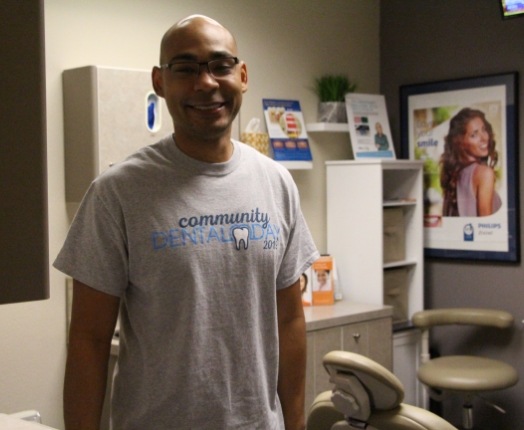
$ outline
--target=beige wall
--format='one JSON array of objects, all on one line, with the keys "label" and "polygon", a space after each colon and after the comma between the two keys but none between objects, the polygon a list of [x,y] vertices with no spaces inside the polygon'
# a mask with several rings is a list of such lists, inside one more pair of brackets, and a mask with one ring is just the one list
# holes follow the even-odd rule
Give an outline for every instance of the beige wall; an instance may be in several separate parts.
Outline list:
[{"label": "beige wall", "polygon": [[[61,72],[65,69],[87,65],[99,65],[123,68],[150,69],[157,61],[159,40],[165,29],[178,19],[192,13],[203,13],[214,17],[232,30],[239,41],[240,55],[248,64],[250,84],[236,132],[253,116],[262,117],[261,98],[291,98],[300,100],[306,121],[316,121],[316,99],[309,89],[314,77],[324,73],[346,73],[358,82],[360,92],[377,92],[379,87],[379,0],[332,0],[325,2],[318,0],[267,0],[263,2],[255,0],[193,0],[189,1],[155,0],[132,2],[124,0],[45,0],[49,195],[50,257],[54,259],[65,237],[69,223],[66,210],[64,184]],[[42,413],[45,424],[63,429],[61,395],[66,348],[66,332],[65,277],[51,268],[51,299],[44,302],[0,306],[0,412],[13,412],[28,408],[36,408]],[[315,165],[312,171],[293,172],[301,193],[304,211],[320,251],[325,251],[325,223],[324,160],[348,157],[349,151],[349,137],[331,134],[327,136],[310,136]]]}]

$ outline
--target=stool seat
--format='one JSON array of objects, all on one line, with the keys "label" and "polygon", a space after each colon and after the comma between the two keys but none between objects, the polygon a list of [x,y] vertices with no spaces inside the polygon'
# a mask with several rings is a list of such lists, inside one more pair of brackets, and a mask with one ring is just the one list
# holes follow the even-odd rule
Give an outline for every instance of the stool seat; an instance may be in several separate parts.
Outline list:
[{"label": "stool seat", "polygon": [[518,375],[515,369],[511,366],[503,362],[489,358],[474,356],[465,356],[448,356],[435,358],[422,365],[419,369],[418,376],[421,382],[433,388],[447,390],[473,392],[497,390],[507,388],[516,384],[518,380]]}]

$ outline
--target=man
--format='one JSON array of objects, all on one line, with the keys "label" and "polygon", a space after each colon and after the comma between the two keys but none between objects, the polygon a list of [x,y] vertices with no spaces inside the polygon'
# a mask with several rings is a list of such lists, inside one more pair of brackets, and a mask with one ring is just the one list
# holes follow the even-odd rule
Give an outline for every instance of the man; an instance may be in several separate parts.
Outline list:
[{"label": "man", "polygon": [[161,43],[160,65],[152,70],[153,87],[158,95],[165,98],[176,132],[114,166],[92,182],[54,266],[74,278],[74,296],[64,391],[64,413],[67,430],[98,429],[104,397],[111,338],[120,309],[120,350],[113,388],[111,419],[114,430],[175,429],[303,429],[304,425],[305,324],[301,301],[299,276],[318,256],[300,209],[298,193],[289,173],[270,159],[231,138],[231,125],[241,106],[242,95],[247,89],[247,66],[237,58],[237,46],[232,34],[216,21],[203,16],[191,16],[170,27]]}]

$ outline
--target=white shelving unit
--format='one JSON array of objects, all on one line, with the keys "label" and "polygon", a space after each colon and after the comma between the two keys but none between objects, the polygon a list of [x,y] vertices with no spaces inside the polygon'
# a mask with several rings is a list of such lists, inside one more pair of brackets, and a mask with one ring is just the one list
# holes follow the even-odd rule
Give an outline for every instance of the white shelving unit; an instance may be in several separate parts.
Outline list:
[{"label": "white shelving unit", "polygon": [[[407,273],[407,318],[423,307],[423,179],[422,162],[402,160],[327,161],[327,251],[336,258],[340,284],[345,300],[380,305],[384,304],[384,279],[386,270],[404,268]],[[401,379],[406,391],[406,398],[415,405],[426,407],[423,387],[417,379],[419,339],[419,331],[410,327],[409,321],[394,323],[393,342],[393,366],[395,374]],[[384,263],[384,210],[388,208],[399,208],[402,212],[404,238],[405,250],[403,259]]]},{"label": "white shelving unit", "polygon": [[316,123],[306,123],[306,130],[309,132],[344,132],[349,133],[349,127],[347,123],[330,123],[318,122]]},{"label": "white shelving unit", "polygon": [[[384,304],[384,275],[386,270],[394,268],[405,268],[407,272],[407,314],[409,318],[416,311],[423,309],[423,239],[422,162],[405,160],[381,160],[327,161],[327,251],[336,258],[340,285],[344,299],[364,303],[380,305]],[[384,263],[384,208],[399,207],[402,211],[405,248],[405,259]]]},{"label": "white shelving unit", "polygon": [[[384,275],[387,270],[404,269],[407,273],[407,317],[423,308],[423,183],[422,162],[403,160],[379,160],[327,161],[327,251],[336,258],[340,286],[345,300],[376,305],[384,305]],[[406,398],[414,405],[427,408],[424,388],[417,378],[419,362],[420,333],[407,322],[395,323],[393,333],[393,369],[404,385]],[[402,208],[405,250],[404,258],[384,263],[384,211],[388,208]],[[305,125],[308,132],[318,134],[317,138],[326,139],[333,133],[347,133],[349,142],[349,124],[309,123]],[[371,344],[380,343],[380,338],[370,339]]]}]

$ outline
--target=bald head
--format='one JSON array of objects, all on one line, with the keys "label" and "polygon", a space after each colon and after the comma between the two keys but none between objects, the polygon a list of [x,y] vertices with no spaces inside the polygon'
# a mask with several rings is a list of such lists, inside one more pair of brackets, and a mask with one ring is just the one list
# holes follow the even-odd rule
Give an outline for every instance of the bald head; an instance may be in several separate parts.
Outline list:
[{"label": "bald head", "polygon": [[237,46],[233,35],[221,24],[217,21],[204,15],[195,14],[182,19],[169,28],[164,35],[161,41],[160,52],[160,65],[170,61],[167,55],[168,47],[175,43],[178,37],[184,37],[184,35],[190,35],[195,29],[199,29],[206,26],[212,27],[224,33],[224,37],[230,39],[235,51]]},{"label": "bald head", "polygon": [[205,21],[211,24],[219,26],[224,28],[219,22],[211,18],[204,15],[194,14],[182,19],[182,20],[178,21],[173,27],[182,27],[186,25],[188,25],[192,22],[196,20],[200,20]]}]

